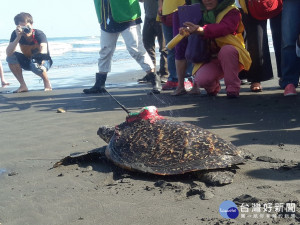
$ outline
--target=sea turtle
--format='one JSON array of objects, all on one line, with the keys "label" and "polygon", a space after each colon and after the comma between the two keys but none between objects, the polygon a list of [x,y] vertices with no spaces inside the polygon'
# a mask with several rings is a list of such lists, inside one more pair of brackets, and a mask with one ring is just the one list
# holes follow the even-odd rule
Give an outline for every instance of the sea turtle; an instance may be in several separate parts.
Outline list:
[{"label": "sea turtle", "polygon": [[[159,175],[172,175],[183,174],[188,172],[213,170],[218,171],[221,169],[228,168],[234,165],[244,163],[243,153],[229,142],[227,142],[216,135],[206,130],[194,125],[165,118],[159,115],[155,106],[149,106],[144,108],[139,112],[135,113],[131,113],[126,117],[126,121],[114,127],[103,126],[99,128],[97,133],[108,145],[104,151],[107,158],[117,165],[126,169]],[[231,183],[232,178],[228,178],[226,174],[222,173],[221,177],[210,175],[205,179],[221,179],[223,183]],[[73,159],[70,157],[62,160],[54,165],[68,164],[68,160]],[[90,153],[104,155],[101,151],[94,151]]]}]

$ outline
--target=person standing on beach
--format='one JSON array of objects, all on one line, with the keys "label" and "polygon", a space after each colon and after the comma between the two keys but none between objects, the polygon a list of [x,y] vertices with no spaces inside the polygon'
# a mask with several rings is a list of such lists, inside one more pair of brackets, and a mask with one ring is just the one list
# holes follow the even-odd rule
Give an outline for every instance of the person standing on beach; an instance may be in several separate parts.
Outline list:
[{"label": "person standing on beach", "polygon": [[300,0],[283,0],[282,23],[282,61],[281,66],[282,72],[282,76],[279,82],[280,88],[285,89],[284,96],[292,96],[297,95],[296,88],[298,87],[300,71],[300,58],[296,54],[295,47],[296,49],[296,42],[299,37],[300,29],[300,15],[299,17],[300,9]]},{"label": "person standing on beach", "polygon": [[[37,29],[33,29],[33,17],[28,13],[22,12],[14,17],[14,21],[16,26],[16,30],[12,32],[9,45],[6,50],[7,57],[6,59],[8,63],[10,69],[20,84],[20,87],[14,92],[16,93],[25,92],[29,91],[23,77],[22,69],[26,70],[31,71],[42,78],[44,83],[44,91],[51,91],[52,88],[47,75],[47,72],[50,68],[52,64],[52,60],[50,56],[48,46],[48,42],[46,36],[42,31]],[[22,53],[16,51],[17,45],[19,44]]]},{"label": "person standing on beach", "polygon": [[[158,0],[158,13],[162,22],[162,25],[163,33],[167,44],[169,42],[173,39],[173,16],[175,11],[177,10],[178,6],[181,6],[185,4],[185,0]],[[178,85],[178,80],[175,62],[175,49],[168,49],[167,60],[168,64],[169,76],[167,82],[162,88],[164,90],[171,90],[175,89]]]},{"label": "person standing on beach", "polygon": [[296,53],[299,58],[300,56],[300,32],[299,30],[299,34],[296,45]]},{"label": "person standing on beach", "polygon": [[[193,83],[189,81],[190,80],[185,81],[185,76],[186,78],[187,74],[191,73],[192,67],[191,63],[186,60],[185,54],[188,44],[188,38],[184,38],[183,40],[178,43],[175,47],[175,63],[177,74],[178,80],[177,85],[175,91],[170,95],[174,96],[178,96],[187,93],[186,90],[191,90],[193,86]],[[178,10],[177,11],[173,13],[173,35],[174,37],[179,33],[180,27],[183,24],[180,24],[180,18]],[[192,5],[190,4],[200,3],[200,0],[185,0],[186,5]],[[193,15],[189,15],[189,18],[193,18],[195,16]],[[200,13],[200,7],[199,9],[199,15]]]},{"label": "person standing on beach", "polygon": [[99,24],[100,22],[101,31],[100,42],[101,48],[99,53],[100,57],[98,61],[98,67],[99,71],[96,75],[96,81],[93,87],[83,90],[84,94],[98,93],[102,93],[106,92],[105,87],[105,83],[107,78],[107,74],[111,71],[112,56],[116,48],[116,44],[119,36],[121,34],[125,42],[127,50],[131,55],[148,75],[153,86],[152,93],[159,94],[161,89],[160,77],[154,73],[155,67],[149,55],[145,49],[142,42],[141,27],[141,12],[138,0],[94,0],[95,7]]},{"label": "person standing on beach", "polygon": [[[252,2],[249,0],[239,0],[240,5],[242,16],[242,21],[245,27],[244,36],[246,47],[250,54],[251,55],[252,63],[249,71],[242,70],[239,75],[251,82],[250,91],[255,92],[261,92],[262,90],[261,82],[273,79],[273,73],[271,57],[269,48],[267,28],[267,23],[268,19],[257,19],[253,16],[251,14],[247,6]],[[281,22],[281,13],[278,14],[269,19],[274,49],[277,68],[277,75],[279,78],[282,76],[281,67],[281,37],[282,33]]]},{"label": "person standing on beach", "polygon": [[[166,45],[162,30],[162,25],[160,21],[157,21],[158,5],[158,0],[138,0],[144,3],[145,17],[142,34],[143,39],[143,43],[145,48],[152,60],[155,67],[156,65],[155,42],[156,37],[158,42],[160,55],[160,61],[158,74],[159,74],[161,78],[167,78],[169,74],[168,73],[167,56],[167,52]],[[148,82],[147,74],[144,78],[137,80],[141,83]]]},{"label": "person standing on beach", "polygon": [[[158,7],[158,13],[162,22],[162,26],[165,39],[167,44],[178,34],[179,26],[176,24],[174,24],[174,17],[176,16],[176,12],[179,6],[183,6],[187,2],[192,2],[189,0],[158,0],[159,9]],[[168,64],[169,76],[167,82],[163,85],[162,90],[175,90],[178,86],[178,73],[185,73],[187,68],[178,68],[181,70],[177,71],[176,59],[176,51],[174,47],[173,49],[168,49],[168,53],[167,58]],[[183,85],[188,88],[191,86],[191,82],[187,81],[183,81]],[[199,1],[197,0],[193,0],[192,3]],[[183,79],[184,79],[186,74],[184,74]],[[177,44],[181,46],[181,43]],[[177,45],[176,49],[178,49]],[[192,68],[190,65],[190,69]]]},{"label": "person standing on beach", "polygon": [[0,60],[0,74],[1,86],[3,87],[7,87],[5,86],[9,85],[9,83],[5,81],[3,69],[2,63]]}]

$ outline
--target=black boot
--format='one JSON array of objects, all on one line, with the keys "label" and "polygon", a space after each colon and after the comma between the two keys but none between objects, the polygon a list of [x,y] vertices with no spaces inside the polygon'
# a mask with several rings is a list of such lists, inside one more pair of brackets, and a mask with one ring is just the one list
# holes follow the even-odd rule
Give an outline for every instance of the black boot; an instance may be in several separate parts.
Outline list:
[{"label": "black boot", "polygon": [[152,91],[148,94],[160,94],[160,92],[162,89],[161,83],[160,76],[153,72],[152,72],[148,74],[150,78],[151,83],[153,87]]},{"label": "black boot", "polygon": [[94,86],[89,89],[85,89],[82,91],[86,94],[101,93],[102,93],[106,92],[105,87],[105,82],[107,78],[107,73],[96,73],[96,81],[94,85]]},{"label": "black boot", "polygon": [[138,78],[138,83],[146,83],[150,82],[150,79],[149,74],[146,74],[143,78],[139,79]]}]

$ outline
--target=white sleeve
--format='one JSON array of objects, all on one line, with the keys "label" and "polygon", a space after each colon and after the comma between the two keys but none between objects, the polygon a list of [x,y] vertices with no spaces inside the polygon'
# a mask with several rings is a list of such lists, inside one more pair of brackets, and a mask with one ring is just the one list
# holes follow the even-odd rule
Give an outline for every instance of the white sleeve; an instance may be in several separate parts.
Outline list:
[{"label": "white sleeve", "polygon": [[242,8],[239,3],[239,0],[235,0],[235,3],[238,8]]}]

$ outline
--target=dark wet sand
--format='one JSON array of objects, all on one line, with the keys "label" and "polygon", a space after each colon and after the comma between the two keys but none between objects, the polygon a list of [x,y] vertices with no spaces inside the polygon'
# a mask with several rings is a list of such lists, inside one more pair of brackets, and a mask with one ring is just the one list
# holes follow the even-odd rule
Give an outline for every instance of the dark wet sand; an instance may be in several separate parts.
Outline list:
[{"label": "dark wet sand", "polygon": [[[161,115],[200,126],[217,134],[250,154],[248,161],[238,169],[232,184],[219,187],[211,187],[193,177],[159,177],[127,172],[116,167],[105,160],[85,164],[65,166],[52,169],[53,164],[71,153],[89,151],[106,145],[96,134],[98,127],[102,125],[115,125],[124,121],[126,114],[107,94],[83,95],[82,88],[66,89],[55,89],[51,92],[35,91],[18,94],[0,94],[0,141],[1,145],[0,156],[0,169],[7,170],[0,175],[0,223],[4,225],[67,224],[110,224],[114,225],[167,224],[177,225],[210,224],[255,224],[299,224],[300,176],[299,164],[300,160],[300,94],[296,97],[284,98],[282,90],[278,89],[277,79],[263,83],[264,91],[260,93],[251,93],[248,86],[243,84],[240,99],[226,99],[223,83],[221,94],[217,97],[206,97],[204,89],[201,96],[188,96],[172,97],[168,91],[156,96],[150,96],[146,94],[150,89],[150,85],[139,85],[127,86],[128,81],[134,81],[144,74],[139,71],[109,78],[107,88],[120,102],[132,111],[136,111],[147,105],[156,105]],[[224,220],[218,212],[220,204],[224,201],[233,199],[237,202],[248,203],[276,203],[295,202],[298,220],[285,218],[281,219],[266,218],[266,213],[262,212],[264,218],[253,218],[255,213],[249,212],[244,219],[239,216],[236,220]],[[66,113],[57,113],[58,108],[66,109]],[[125,84],[118,87],[111,85],[118,82]],[[245,194],[251,196],[245,199]]]}]

